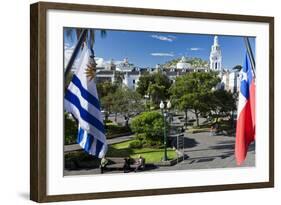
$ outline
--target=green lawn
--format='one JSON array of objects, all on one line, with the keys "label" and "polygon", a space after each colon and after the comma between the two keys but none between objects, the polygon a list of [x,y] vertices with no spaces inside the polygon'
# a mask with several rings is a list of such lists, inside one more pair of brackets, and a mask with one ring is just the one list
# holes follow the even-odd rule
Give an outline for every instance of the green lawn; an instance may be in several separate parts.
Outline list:
[{"label": "green lawn", "polygon": [[[140,155],[146,160],[146,163],[152,163],[159,162],[162,160],[164,153],[164,149],[150,148],[142,148],[138,149],[130,148],[129,145],[132,140],[128,140],[128,141],[123,142],[110,145],[107,153],[107,157],[126,157],[137,158],[139,154]],[[168,148],[167,151],[168,159],[175,159],[177,156],[175,150]]]}]

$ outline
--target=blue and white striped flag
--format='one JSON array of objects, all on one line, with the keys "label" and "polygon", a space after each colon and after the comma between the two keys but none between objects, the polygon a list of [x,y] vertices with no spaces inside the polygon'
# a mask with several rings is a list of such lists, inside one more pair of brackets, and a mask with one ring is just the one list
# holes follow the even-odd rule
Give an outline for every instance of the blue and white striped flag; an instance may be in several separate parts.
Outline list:
[{"label": "blue and white striped flag", "polygon": [[96,156],[100,158],[104,157],[107,151],[107,145],[102,117],[100,109],[100,105],[98,97],[95,83],[93,79],[94,75],[93,71],[90,65],[91,60],[90,54],[91,52],[87,46],[85,46],[82,51],[79,63],[78,64],[77,69],[66,91],[65,96],[64,102],[65,108],[67,112],[72,113],[79,123],[79,128],[78,133],[77,142],[88,154]]}]

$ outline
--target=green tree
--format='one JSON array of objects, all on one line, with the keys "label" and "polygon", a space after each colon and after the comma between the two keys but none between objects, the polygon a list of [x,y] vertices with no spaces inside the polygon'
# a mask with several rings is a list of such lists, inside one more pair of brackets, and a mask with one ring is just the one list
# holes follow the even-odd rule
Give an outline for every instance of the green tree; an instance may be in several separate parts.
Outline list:
[{"label": "green tree", "polygon": [[159,104],[160,100],[163,100],[169,98],[169,93],[168,91],[171,86],[172,82],[169,79],[165,74],[161,72],[157,72],[157,73],[148,74],[148,73],[141,76],[138,82],[138,85],[136,91],[142,95],[142,96],[147,95],[149,95],[151,99],[154,104]]},{"label": "green tree", "polygon": [[148,88],[148,92],[153,103],[157,105],[159,104],[161,100],[165,100],[166,96],[166,92],[165,92],[166,90],[164,86],[162,85],[154,84],[150,84]]},{"label": "green tree", "polygon": [[[84,28],[66,28],[64,31],[67,38],[73,41],[74,39],[73,40],[74,36],[77,40],[79,38],[81,33],[82,33],[83,29]],[[93,46],[95,41],[95,37],[96,33],[95,29],[89,29],[90,31],[89,35],[90,39],[90,43],[93,48]],[[101,31],[100,29],[100,35],[102,38],[106,37],[107,33],[106,30],[102,29]],[[86,38],[82,41],[85,41],[86,43]]]},{"label": "green tree", "polygon": [[65,145],[72,144],[76,143],[77,136],[78,124],[75,120],[75,119],[71,117],[71,115],[66,112],[64,114],[64,128],[65,142],[63,143],[67,144]]},{"label": "green tree", "polygon": [[122,86],[123,81],[124,77],[124,73],[123,73],[119,71],[115,71],[114,80],[114,84],[118,86],[118,87],[121,86]]},{"label": "green tree", "polygon": [[125,124],[127,127],[130,119],[130,118],[136,115],[144,110],[144,106],[142,98],[140,94],[135,91],[130,89],[126,87],[119,87],[114,94],[114,99],[113,106],[112,108],[114,113],[118,113],[122,114],[125,120]]},{"label": "green tree", "polygon": [[142,75],[141,75],[138,82],[137,86],[136,91],[142,95],[143,96],[147,94],[147,91],[150,84],[152,80],[151,74],[147,73],[146,73]]},{"label": "green tree", "polygon": [[107,95],[102,97],[100,100],[101,104],[101,108],[104,110],[105,120],[107,121],[110,114],[114,111],[114,107],[115,97],[114,93],[108,93]]},{"label": "green tree", "polygon": [[64,86],[65,90],[66,90],[70,83],[72,79],[73,75],[73,74],[71,71],[66,77],[64,81]]},{"label": "green tree", "polygon": [[236,100],[234,94],[228,91],[224,90],[215,90],[211,95],[208,102],[209,102],[210,110],[209,114],[217,123],[218,118],[220,117],[224,117],[231,116],[231,112],[235,110],[236,108]]},{"label": "green tree", "polygon": [[188,73],[185,75],[178,77],[175,82],[172,86],[170,90],[172,97],[173,104],[175,104],[177,108],[185,112],[187,117],[187,111],[189,110],[195,113],[197,126],[199,126],[199,115],[202,113],[206,113],[210,109],[209,100],[211,92],[212,94],[212,89],[221,81],[215,72],[195,72],[193,73]]},{"label": "green tree", "polygon": [[142,134],[145,136],[146,140],[160,142],[164,141],[163,140],[163,128],[164,126],[163,117],[160,113],[155,111],[150,111],[152,112],[144,112],[137,116],[133,118],[132,122],[130,126],[131,126],[132,131],[138,134]]},{"label": "green tree", "polygon": [[116,92],[117,88],[118,90],[118,85],[116,84],[112,84],[111,82],[107,81],[103,82],[101,82],[96,84],[97,88],[98,95],[100,99],[101,99],[111,93],[111,94]]}]

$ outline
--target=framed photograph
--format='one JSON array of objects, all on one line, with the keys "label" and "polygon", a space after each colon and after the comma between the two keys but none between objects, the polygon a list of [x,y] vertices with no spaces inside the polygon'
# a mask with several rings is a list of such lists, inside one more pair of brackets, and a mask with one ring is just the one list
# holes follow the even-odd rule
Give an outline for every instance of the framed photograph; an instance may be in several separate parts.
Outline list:
[{"label": "framed photograph", "polygon": [[30,74],[31,80],[30,97],[30,198],[35,201],[44,202],[155,195],[274,187],[274,17],[163,10],[39,2],[31,5],[30,22]]}]

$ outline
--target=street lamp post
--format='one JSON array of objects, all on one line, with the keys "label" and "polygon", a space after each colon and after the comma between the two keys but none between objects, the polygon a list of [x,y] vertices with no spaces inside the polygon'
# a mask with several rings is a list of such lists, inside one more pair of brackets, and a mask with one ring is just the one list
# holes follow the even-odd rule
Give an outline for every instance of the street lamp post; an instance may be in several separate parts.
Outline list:
[{"label": "street lamp post", "polygon": [[167,140],[166,125],[166,119],[168,112],[168,111],[171,107],[171,102],[169,101],[168,100],[167,104],[166,108],[168,109],[165,109],[165,103],[164,105],[163,101],[161,101],[160,106],[161,112],[163,116],[164,124],[164,133],[163,131],[164,135],[164,154],[163,161],[167,161],[168,157],[167,156]]},{"label": "street lamp post", "polygon": [[148,98],[149,100],[149,94],[145,94],[147,95],[144,95],[145,101],[145,109],[146,111],[148,107],[147,102]]}]

